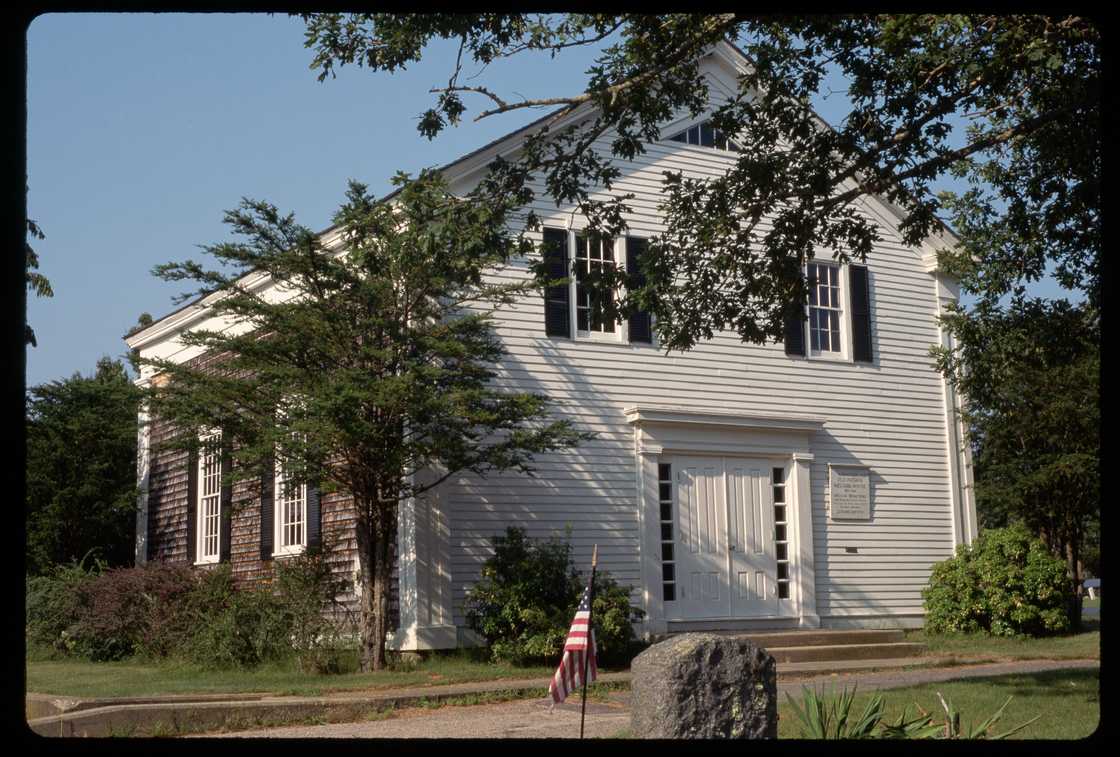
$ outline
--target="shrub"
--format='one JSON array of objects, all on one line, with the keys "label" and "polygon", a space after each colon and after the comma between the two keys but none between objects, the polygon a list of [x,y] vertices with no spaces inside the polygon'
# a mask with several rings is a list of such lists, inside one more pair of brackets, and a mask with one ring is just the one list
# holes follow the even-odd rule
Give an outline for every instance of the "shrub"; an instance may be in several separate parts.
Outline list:
[{"label": "shrub", "polygon": [[138,653],[155,657],[165,656],[175,649],[189,629],[183,610],[185,598],[196,585],[190,569],[184,565],[150,564],[132,568],[119,568],[104,572],[85,586],[86,600],[73,630],[74,653],[95,661],[122,659]]},{"label": "shrub", "polygon": [[229,565],[224,564],[205,572],[189,599],[187,613],[192,630],[181,650],[182,657],[202,667],[219,669],[248,668],[287,657],[291,651],[289,640],[291,629],[290,619],[279,598],[267,589],[235,589]]},{"label": "shrub", "polygon": [[[523,664],[535,661],[553,661],[561,655],[565,639],[585,584],[571,562],[571,548],[569,543],[553,539],[538,541],[530,540],[522,528],[509,527],[504,536],[493,537],[494,555],[483,564],[481,580],[469,591],[467,602],[468,625],[488,641],[493,659]],[[643,611],[630,605],[628,588],[619,586],[606,572],[597,572],[592,613],[599,657],[625,654],[633,635],[632,621],[640,616]]]},{"label": "shrub", "polygon": [[926,610],[925,628],[932,633],[985,631],[1000,636],[1030,635],[1037,636],[1069,631],[1070,627],[1068,613],[1071,589],[1063,562],[1051,554],[1040,540],[1034,537],[1021,524],[1007,528],[987,530],[980,535],[972,546],[960,545],[955,556],[934,566],[928,587],[923,591]]},{"label": "shrub", "polygon": [[71,653],[73,629],[83,612],[83,607],[88,601],[87,587],[102,571],[103,565],[97,561],[87,570],[83,561],[56,566],[48,574],[26,578],[25,612],[25,634],[28,645],[51,654],[64,654]]},{"label": "shrub", "polygon": [[321,553],[316,551],[285,560],[277,564],[274,585],[276,596],[287,614],[291,632],[291,645],[296,654],[300,670],[305,672],[328,673],[340,672],[344,650],[344,623],[340,615],[344,617],[347,612],[345,606],[338,602],[337,597],[346,591],[348,582],[335,576]]}]

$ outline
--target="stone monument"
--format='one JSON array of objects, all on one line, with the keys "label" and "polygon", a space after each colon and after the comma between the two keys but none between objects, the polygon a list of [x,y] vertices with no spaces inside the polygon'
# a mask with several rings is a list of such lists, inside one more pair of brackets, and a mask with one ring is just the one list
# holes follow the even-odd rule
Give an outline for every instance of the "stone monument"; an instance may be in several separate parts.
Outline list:
[{"label": "stone monument", "polygon": [[651,647],[635,658],[631,665],[631,688],[632,734],[634,738],[745,739],[777,738],[777,702],[776,665],[773,657],[743,635],[727,636],[710,633],[689,633],[672,637]]}]

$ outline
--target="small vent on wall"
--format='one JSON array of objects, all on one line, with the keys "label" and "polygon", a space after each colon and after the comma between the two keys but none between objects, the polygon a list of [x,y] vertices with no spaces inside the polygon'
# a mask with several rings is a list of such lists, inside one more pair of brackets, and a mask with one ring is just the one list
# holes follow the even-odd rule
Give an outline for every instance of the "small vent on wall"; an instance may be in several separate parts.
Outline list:
[{"label": "small vent on wall", "polygon": [[854,554],[858,553],[858,548],[856,547],[845,547],[845,552],[847,553]]}]

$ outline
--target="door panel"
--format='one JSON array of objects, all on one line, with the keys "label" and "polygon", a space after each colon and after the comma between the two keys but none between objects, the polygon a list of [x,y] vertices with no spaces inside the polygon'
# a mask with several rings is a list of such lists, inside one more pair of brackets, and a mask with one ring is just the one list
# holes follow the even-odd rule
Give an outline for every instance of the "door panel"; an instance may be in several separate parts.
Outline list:
[{"label": "door panel", "polygon": [[674,619],[746,617],[776,614],[778,609],[770,462],[730,458],[689,456],[672,458],[677,502],[677,537],[679,554],[677,558],[677,598],[666,611]]},{"label": "door panel", "polygon": [[681,553],[678,566],[684,580],[678,582],[679,594],[676,601],[681,618],[726,617],[730,609],[730,594],[728,582],[726,540],[726,502],[724,494],[722,459],[717,458],[679,458],[675,461]]},{"label": "door panel", "polygon": [[730,530],[730,564],[736,590],[732,597],[731,616],[738,617],[773,614],[777,612],[776,569],[774,542],[773,509],[770,481],[770,466],[763,461],[745,461],[726,459],[726,468]]}]

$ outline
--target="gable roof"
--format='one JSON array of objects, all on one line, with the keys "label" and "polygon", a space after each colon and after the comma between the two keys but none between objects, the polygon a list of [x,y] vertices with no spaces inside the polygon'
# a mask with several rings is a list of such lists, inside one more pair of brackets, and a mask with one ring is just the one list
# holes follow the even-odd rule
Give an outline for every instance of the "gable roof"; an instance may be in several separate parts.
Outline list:
[{"label": "gable roof", "polygon": [[[434,170],[443,174],[464,174],[481,165],[486,165],[506,146],[526,136],[530,130],[570,120],[593,109],[593,105],[585,102],[578,105],[564,105]],[[167,331],[177,331],[205,313],[205,303],[219,297],[222,292],[212,292],[197,297],[154,321],[144,328],[127,333],[123,338],[128,346],[135,349],[162,336]],[[739,47],[725,39],[700,56],[704,57],[713,56],[732,66],[745,68],[751,65],[749,57]],[[907,216],[904,210],[880,195],[862,195],[866,201],[872,202],[899,222]],[[933,245],[923,242],[923,250],[919,252],[923,263],[930,272],[936,268],[936,249]],[[950,246],[959,241],[952,229],[938,218],[941,229],[939,242]],[[810,113],[822,128],[834,131],[833,127],[811,108]],[[332,224],[315,235],[322,238],[338,230],[338,224]],[[379,203],[391,199],[400,192],[400,187],[379,198]],[[255,273],[258,278],[262,275],[254,271],[244,275],[240,281],[249,283]],[[506,151],[517,149],[515,144]]]}]

